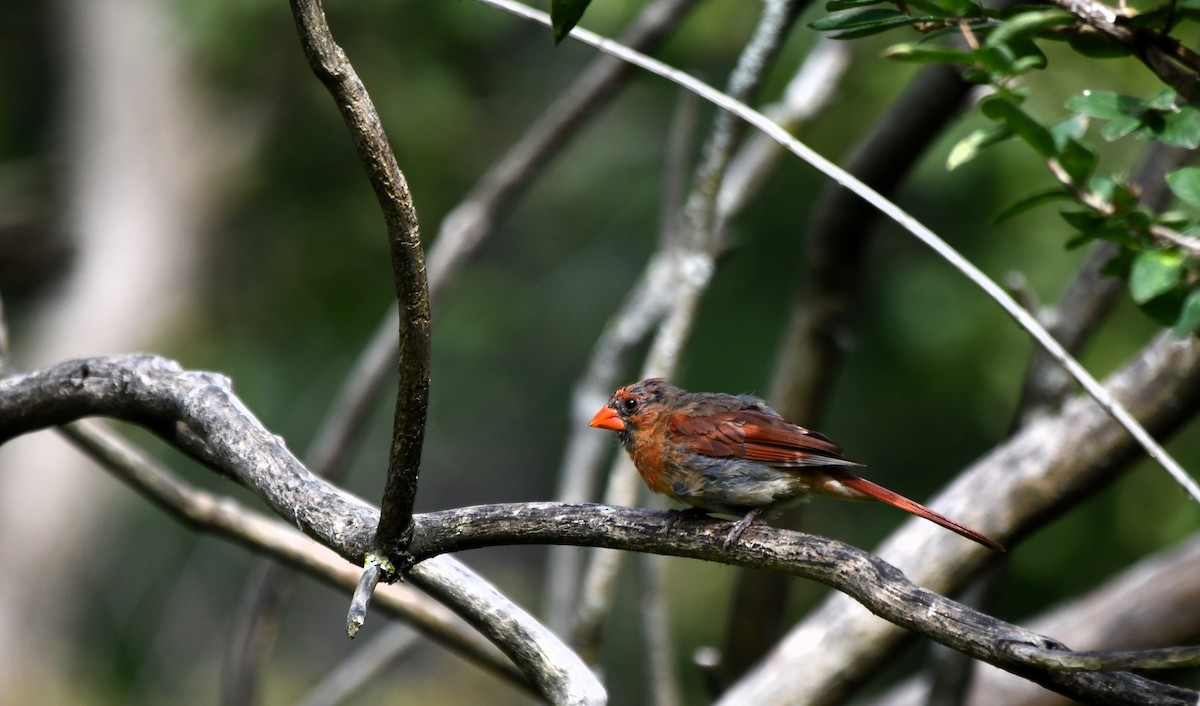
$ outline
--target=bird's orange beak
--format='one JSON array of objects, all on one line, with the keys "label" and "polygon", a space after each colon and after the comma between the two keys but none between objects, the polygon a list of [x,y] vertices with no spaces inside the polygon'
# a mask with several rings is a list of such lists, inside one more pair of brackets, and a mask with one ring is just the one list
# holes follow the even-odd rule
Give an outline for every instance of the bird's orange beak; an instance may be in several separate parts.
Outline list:
[{"label": "bird's orange beak", "polygon": [[611,407],[606,406],[596,413],[589,423],[591,427],[611,430],[620,431],[625,429],[625,424],[617,414]]}]

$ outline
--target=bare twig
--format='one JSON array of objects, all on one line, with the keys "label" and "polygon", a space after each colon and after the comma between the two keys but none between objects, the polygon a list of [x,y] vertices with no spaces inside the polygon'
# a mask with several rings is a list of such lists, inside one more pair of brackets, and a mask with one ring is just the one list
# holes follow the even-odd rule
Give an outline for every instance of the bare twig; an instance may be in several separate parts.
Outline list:
[{"label": "bare twig", "polygon": [[[1139,425],[1134,417],[1114,400],[1094,378],[1047,333],[1042,325],[1027,311],[1019,306],[1001,286],[989,278],[972,263],[908,213],[791,135],[760,113],[687,74],[598,35],[577,27],[570,33],[572,38],[635,64],[653,73],[695,92],[707,100],[737,115],[785,146],[789,150],[838,183],[848,188],[907,230],[966,277],[1004,310],[1068,372],[1098,404],[1131,434],[1146,451],[1194,499],[1200,502],[1200,487],[1160,444]],[[476,0],[548,26],[549,16],[509,0]]]},{"label": "bare twig", "polygon": [[347,634],[351,639],[355,638],[364,623],[371,596],[384,574],[394,574],[394,568],[385,568],[386,560],[372,553],[368,553],[364,566],[364,570],[354,590],[352,597],[347,619]]},{"label": "bare twig", "polygon": [[411,517],[416,494],[429,393],[430,339],[430,304],[416,211],[407,182],[397,163],[375,107],[341,47],[334,41],[319,0],[290,0],[303,48],[313,71],[329,91],[342,114],[382,210],[388,233],[399,312],[400,377],[388,471],[374,547],[390,559],[401,560],[411,531]]}]

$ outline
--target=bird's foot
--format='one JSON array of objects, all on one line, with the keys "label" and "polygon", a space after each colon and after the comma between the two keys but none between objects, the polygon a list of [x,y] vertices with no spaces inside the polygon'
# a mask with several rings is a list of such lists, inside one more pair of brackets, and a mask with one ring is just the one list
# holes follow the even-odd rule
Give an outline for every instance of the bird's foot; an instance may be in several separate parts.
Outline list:
[{"label": "bird's foot", "polygon": [[696,507],[690,507],[679,510],[669,510],[669,516],[662,530],[663,534],[669,533],[670,531],[679,520],[688,517],[694,519],[702,517],[709,517],[707,511]]},{"label": "bird's foot", "polygon": [[723,548],[728,551],[741,537],[748,528],[757,522],[762,522],[759,518],[763,510],[762,508],[757,508],[750,511],[738,521],[733,526],[723,542]]}]

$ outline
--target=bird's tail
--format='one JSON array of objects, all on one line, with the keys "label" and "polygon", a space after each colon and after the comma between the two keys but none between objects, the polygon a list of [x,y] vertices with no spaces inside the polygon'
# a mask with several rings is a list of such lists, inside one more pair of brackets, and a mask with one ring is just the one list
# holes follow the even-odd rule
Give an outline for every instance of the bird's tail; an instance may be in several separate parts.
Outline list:
[{"label": "bird's tail", "polygon": [[829,478],[823,490],[829,494],[852,499],[868,499],[861,497],[855,498],[854,494],[860,494],[885,503],[935,523],[960,535],[996,551],[1004,552],[1005,548],[995,541],[916,502],[863,478],[846,473],[828,473]]}]

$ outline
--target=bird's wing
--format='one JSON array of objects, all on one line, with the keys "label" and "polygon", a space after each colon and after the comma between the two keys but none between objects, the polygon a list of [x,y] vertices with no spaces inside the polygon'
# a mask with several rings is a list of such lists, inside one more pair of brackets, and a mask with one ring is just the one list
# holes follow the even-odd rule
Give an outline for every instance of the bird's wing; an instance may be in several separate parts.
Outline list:
[{"label": "bird's wing", "polygon": [[757,409],[740,409],[699,416],[685,412],[678,412],[669,420],[673,439],[686,443],[693,452],[712,457],[733,457],[762,462],[781,467],[794,467],[844,465],[860,465],[844,458],[842,449],[823,435],[790,423],[777,415]]}]

